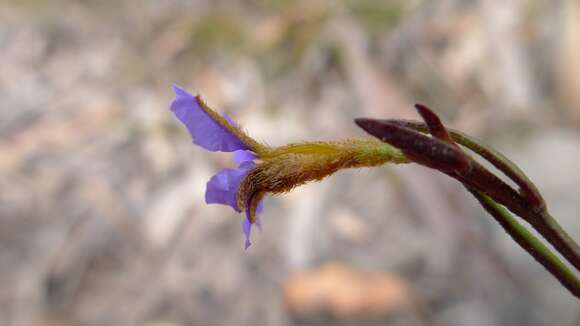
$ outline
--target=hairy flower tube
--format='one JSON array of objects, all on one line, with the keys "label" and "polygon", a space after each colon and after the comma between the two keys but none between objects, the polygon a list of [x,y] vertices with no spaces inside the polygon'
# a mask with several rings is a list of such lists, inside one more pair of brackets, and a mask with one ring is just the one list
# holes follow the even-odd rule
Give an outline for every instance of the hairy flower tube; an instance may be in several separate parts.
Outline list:
[{"label": "hairy flower tube", "polygon": [[194,96],[177,86],[173,86],[176,97],[171,105],[171,109],[177,118],[186,126],[194,143],[210,151],[233,152],[237,168],[222,169],[207,182],[205,198],[207,204],[215,203],[228,205],[238,212],[246,211],[242,226],[245,237],[245,248],[250,246],[250,236],[252,225],[260,226],[258,215],[261,210],[262,199],[267,195],[284,193],[310,181],[320,180],[341,169],[377,166],[386,163],[405,163],[409,162],[401,151],[376,139],[350,139],[339,141],[294,143],[279,147],[270,147],[255,140],[249,136],[234,122],[226,115],[221,115],[207,106],[200,96]]}]

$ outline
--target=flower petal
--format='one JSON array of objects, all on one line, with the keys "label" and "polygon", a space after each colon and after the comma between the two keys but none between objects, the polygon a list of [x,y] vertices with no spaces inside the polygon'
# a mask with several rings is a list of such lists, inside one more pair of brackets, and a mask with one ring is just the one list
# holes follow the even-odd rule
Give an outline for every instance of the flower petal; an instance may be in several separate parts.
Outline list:
[{"label": "flower petal", "polygon": [[241,211],[237,204],[237,194],[240,183],[242,179],[247,173],[252,168],[256,165],[252,162],[245,162],[236,169],[224,169],[212,177],[207,183],[205,198],[207,203],[210,204],[215,203],[228,205],[238,212],[242,212]]},{"label": "flower petal", "polygon": [[179,120],[186,126],[192,138],[194,143],[210,151],[217,151],[230,152],[238,150],[247,150],[249,148],[226,128],[210,117],[203,108],[198,99],[174,84],[173,88],[177,98],[171,103],[171,109]]},{"label": "flower petal", "polygon": [[234,152],[234,160],[236,163],[241,164],[245,162],[254,161],[252,160],[257,159],[257,157],[253,152],[245,150],[239,150]]},{"label": "flower petal", "polygon": [[255,224],[258,228],[261,233],[262,229],[261,219],[259,218],[259,214],[263,209],[263,198],[265,194],[264,192],[250,196],[246,201],[245,209],[245,213],[246,217],[242,225],[243,230],[246,239],[245,244],[246,249],[251,245],[250,236],[252,224]]},{"label": "flower petal", "polygon": [[[245,238],[245,249],[249,249],[248,248],[251,244],[250,238],[251,232],[252,224],[250,221],[250,215],[249,211],[246,211],[246,217],[242,222],[242,228]],[[256,220],[255,224],[258,228],[259,231],[262,232],[262,225],[261,220],[258,214],[262,212],[263,208],[263,200],[261,200],[258,205],[256,211]]]},{"label": "flower petal", "polygon": [[247,248],[250,247],[251,243],[250,239],[251,229],[251,224],[248,218],[244,218],[242,222],[242,226],[243,232],[245,236],[245,246],[244,244],[245,249],[249,249]]}]

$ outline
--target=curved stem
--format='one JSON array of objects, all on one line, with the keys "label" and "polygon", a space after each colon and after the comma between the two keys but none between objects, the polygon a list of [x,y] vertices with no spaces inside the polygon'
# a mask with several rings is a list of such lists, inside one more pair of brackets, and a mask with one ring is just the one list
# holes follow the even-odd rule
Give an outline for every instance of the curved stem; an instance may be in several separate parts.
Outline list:
[{"label": "curved stem", "polygon": [[578,245],[547,211],[543,211],[538,219],[532,220],[532,225],[555,249],[579,271],[580,271],[580,249]]},{"label": "curved stem", "polygon": [[547,247],[525,227],[519,223],[510,213],[507,209],[493,201],[491,198],[473,189],[466,188],[480,203],[486,211],[496,219],[496,220],[512,238],[515,241],[541,264],[566,288],[576,297],[580,299],[580,281],[572,271]]},{"label": "curved stem", "polygon": [[[517,166],[500,153],[463,133],[446,129],[436,114],[426,107],[417,104],[417,108],[426,123],[401,120],[381,120],[361,118],[355,120],[357,125],[380,140],[400,149],[411,161],[440,171],[460,181],[518,244],[531,255],[561,282],[572,294],[580,299],[580,281],[567,265],[526,228],[520,224],[508,211],[511,211],[526,221],[571,264],[580,272],[580,249],[576,243],[547,212],[545,201],[535,186]],[[500,170],[520,187],[519,191],[514,189],[463,152],[455,142],[469,148]],[[432,137],[425,136],[421,133],[430,133]]]},{"label": "curved stem", "polygon": [[[440,128],[448,132],[445,136],[455,142],[468,148],[485,159],[501,171],[519,186],[521,190],[521,198],[515,193],[510,194],[510,190],[500,179],[492,180],[496,177],[475,163],[479,171],[472,170],[470,176],[462,176],[455,173],[450,175],[473,189],[496,191],[495,193],[485,192],[496,201],[504,205],[510,210],[524,219],[537,231],[571,264],[580,272],[580,249],[577,243],[570,237],[547,211],[545,202],[536,187],[517,165],[499,152],[470,136],[457,130],[446,129],[441,124]],[[429,133],[433,126],[420,122],[401,120],[383,120],[391,123],[395,123],[423,133]],[[476,181],[486,181],[486,184],[477,183]]]}]

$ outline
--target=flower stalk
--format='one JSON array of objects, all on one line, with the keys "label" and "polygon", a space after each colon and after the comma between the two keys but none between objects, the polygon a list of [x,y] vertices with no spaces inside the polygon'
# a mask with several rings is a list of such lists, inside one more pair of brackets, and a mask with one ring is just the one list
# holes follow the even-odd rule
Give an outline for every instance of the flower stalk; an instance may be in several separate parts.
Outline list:
[{"label": "flower stalk", "polygon": [[499,205],[486,195],[472,189],[466,188],[478,201],[482,206],[506,231],[514,241],[520,245],[525,250],[548,271],[566,288],[575,296],[580,298],[580,281],[570,269],[546,246],[536,237],[515,219],[508,210]]},{"label": "flower stalk", "polygon": [[[561,282],[571,293],[580,298],[580,282],[564,263],[524,227],[509,214],[508,210],[514,213],[530,224],[545,239],[573,266],[580,272],[580,250],[576,243],[549,214],[544,200],[537,188],[515,164],[498,152],[465,134],[446,128],[435,113],[425,106],[417,105],[417,110],[426,123],[403,120],[356,119],[355,122],[368,133],[400,149],[414,162],[440,171],[461,182],[475,197],[489,214],[493,216],[512,238]],[[518,185],[519,189],[514,189],[462,151],[458,144],[463,145],[488,161]],[[426,136],[429,132],[432,137]]]},{"label": "flower stalk", "polygon": [[[472,137],[456,130],[448,129],[448,135],[452,141],[471,150],[489,162],[520,187],[519,192],[513,189],[500,179],[475,162],[473,168],[474,170],[467,174],[452,176],[461,182],[487,194],[495,200],[526,221],[565,257],[576,269],[580,271],[580,249],[576,243],[548,212],[545,201],[531,180],[510,160],[502,154]],[[392,124],[424,133],[430,132],[428,124],[419,122],[404,120],[376,120],[388,125]]]}]

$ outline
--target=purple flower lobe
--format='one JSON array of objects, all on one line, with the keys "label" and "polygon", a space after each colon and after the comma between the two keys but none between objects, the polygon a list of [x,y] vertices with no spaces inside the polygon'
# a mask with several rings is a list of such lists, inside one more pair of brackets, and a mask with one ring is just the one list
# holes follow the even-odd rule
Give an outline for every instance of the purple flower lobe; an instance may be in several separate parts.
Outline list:
[{"label": "purple flower lobe", "polygon": [[216,151],[231,152],[239,150],[247,150],[250,148],[241,141],[224,126],[210,116],[204,109],[199,100],[178,86],[174,85],[173,87],[176,97],[171,105],[171,109],[179,120],[186,126],[192,138],[194,143],[210,151]]}]

